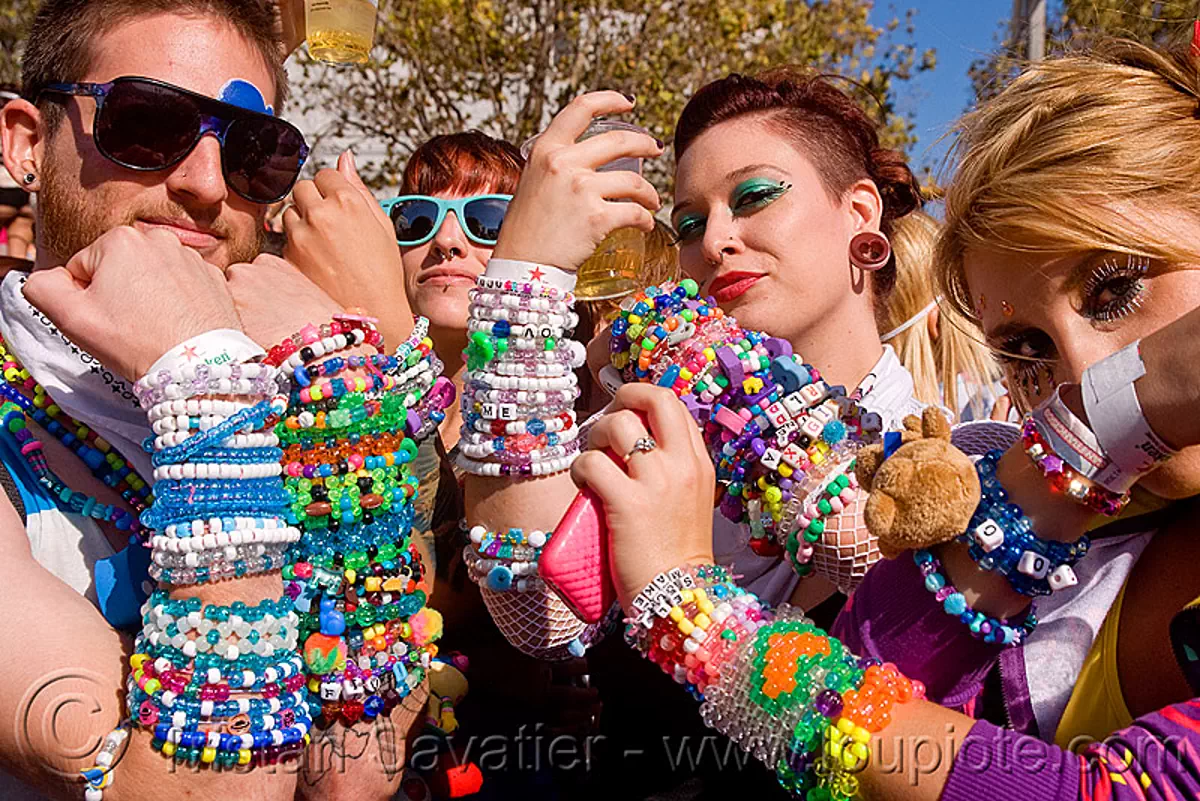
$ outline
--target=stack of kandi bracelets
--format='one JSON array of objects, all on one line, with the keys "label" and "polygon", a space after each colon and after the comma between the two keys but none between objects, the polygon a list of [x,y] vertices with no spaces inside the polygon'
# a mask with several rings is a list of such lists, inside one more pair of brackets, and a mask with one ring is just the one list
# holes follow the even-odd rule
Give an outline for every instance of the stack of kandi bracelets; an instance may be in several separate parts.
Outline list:
[{"label": "stack of kandi bracelets", "polygon": [[151,574],[163,584],[143,606],[143,626],[134,644],[127,700],[133,723],[153,733],[152,747],[178,762],[224,768],[273,761],[305,747],[312,721],[297,644],[298,620],[287,596],[221,606],[179,594],[182,587],[279,570],[300,532],[288,521],[287,500],[280,474],[278,439],[271,429],[284,410],[284,395],[279,394],[279,369],[268,364],[200,364],[152,371],[135,385],[139,400],[147,410],[155,436],[146,442],[155,470],[156,503],[143,516],[143,523],[153,530]]},{"label": "stack of kandi bracelets", "polygon": [[[468,323],[469,343],[464,355],[467,367],[461,404],[463,423],[456,464],[467,472],[486,477],[538,478],[566,471],[585,445],[580,437],[574,408],[579,392],[575,370],[584,365],[585,347],[568,337],[579,319],[573,310],[574,276],[548,266],[493,258],[472,292]],[[605,625],[585,626],[538,576],[539,557],[553,532],[490,521],[473,521],[462,528],[467,537],[463,552],[469,575],[477,584],[494,621],[514,646],[533,657],[555,660],[578,656],[603,633]]]},{"label": "stack of kandi bracelets", "polygon": [[700,713],[706,724],[726,735],[773,769],[783,787],[798,798],[848,800],[858,793],[857,775],[869,762],[871,738],[889,725],[895,706],[924,696],[924,686],[903,676],[894,665],[857,657],[792,607],[786,605],[769,615],[754,595],[738,588],[725,568],[713,565],[682,567],[659,575],[634,599],[625,639],[703,701]]},{"label": "stack of kandi bracelets", "polygon": [[786,340],[741,328],[710,299],[698,299],[698,285],[691,280],[646,289],[622,300],[620,316],[613,322],[607,383],[642,381],[673,389],[700,424],[724,492],[720,512],[734,522],[745,522],[751,530],[750,546],[760,554],[785,553],[800,576],[810,573],[813,545],[824,533],[826,517],[840,513],[858,494],[852,467],[860,444],[880,430],[878,415],[867,413],[839,386],[828,387],[816,369],[802,362]]},{"label": "stack of kandi bracelets", "polygon": [[[426,320],[418,319],[412,336],[392,355],[384,355],[383,343],[371,319],[343,314],[324,327],[309,326],[270,351],[268,361],[281,361],[294,380],[285,413],[275,430],[284,447],[281,460],[288,502],[287,520],[303,533],[291,550],[283,572],[287,600],[298,617],[304,677],[320,725],[371,719],[387,714],[422,681],[441,632],[441,615],[426,606],[428,588],[423,561],[412,533],[417,480],[408,469],[422,439],[434,432],[454,394],[431,347]],[[373,346],[377,354],[362,354],[362,346]]]}]

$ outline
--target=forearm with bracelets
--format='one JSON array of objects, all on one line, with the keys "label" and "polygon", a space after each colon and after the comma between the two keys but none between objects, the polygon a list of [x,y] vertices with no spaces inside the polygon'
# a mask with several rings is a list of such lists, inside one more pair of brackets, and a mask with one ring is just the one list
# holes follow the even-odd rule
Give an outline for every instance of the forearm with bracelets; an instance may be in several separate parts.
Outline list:
[{"label": "forearm with bracelets", "polygon": [[[198,592],[225,580],[277,574],[299,533],[287,520],[287,499],[280,476],[278,440],[270,429],[285,408],[275,366],[235,363],[213,366],[204,363],[152,371],[135,385],[156,436],[149,442],[155,473],[156,502],[142,520],[153,531],[151,575],[161,584],[143,608],[143,627],[135,642],[126,700],[133,724],[152,732],[152,747],[179,763],[208,765],[215,769],[272,762],[305,746],[312,723],[296,641],[298,620],[282,590],[268,598],[245,598],[238,592]],[[218,594],[238,598],[227,605],[204,601]],[[260,587],[267,582],[250,580],[238,585]]]},{"label": "forearm with bracelets", "polygon": [[857,776],[869,763],[871,738],[889,726],[894,706],[924,697],[924,686],[903,676],[893,665],[856,657],[795,608],[785,605],[769,614],[755,596],[737,586],[728,570],[715,564],[679,568],[660,574],[632,601],[625,640],[703,702],[700,713],[706,724],[729,737],[775,771],[782,786],[797,798],[813,797],[843,800],[855,797],[860,789]]},{"label": "forearm with bracelets", "polygon": [[307,326],[268,352],[267,362],[280,364],[294,379],[283,416],[274,429],[283,446],[282,463],[289,518],[304,535],[288,552],[288,563],[283,570],[285,593],[297,614],[306,683],[319,727],[386,716],[422,683],[442,630],[440,615],[425,604],[430,589],[424,561],[411,532],[418,481],[409,471],[420,441],[434,432],[454,394],[427,336],[428,321],[418,318],[409,339],[390,355],[370,318],[341,314],[325,326]]},{"label": "forearm with bracelets", "polygon": [[1095,514],[1115,516],[1123,509],[1135,484],[1178,452],[1161,438],[1144,414],[1139,396],[1146,369],[1138,340],[1087,369],[1079,386],[1061,388],[1025,418],[1020,446],[1001,457],[996,453],[981,461],[984,498],[959,545],[940,548],[942,558],[969,599],[995,614],[1011,614],[1025,605],[1024,598],[1070,588],[1077,582],[1070,566],[1087,551],[1086,529]]},{"label": "forearm with bracelets", "polygon": [[610,387],[626,382],[652,383],[671,389],[690,411],[701,429],[721,490],[720,514],[749,528],[751,549],[762,555],[786,555],[798,576],[811,573],[814,549],[824,533],[828,519],[841,513],[859,492],[853,470],[858,447],[880,430],[879,416],[865,411],[843,387],[827,385],[817,370],[803,361],[786,340],[742,328],[710,299],[699,298],[699,285],[690,279],[637,292],[622,300],[620,316],[613,322],[609,366],[601,373]]}]

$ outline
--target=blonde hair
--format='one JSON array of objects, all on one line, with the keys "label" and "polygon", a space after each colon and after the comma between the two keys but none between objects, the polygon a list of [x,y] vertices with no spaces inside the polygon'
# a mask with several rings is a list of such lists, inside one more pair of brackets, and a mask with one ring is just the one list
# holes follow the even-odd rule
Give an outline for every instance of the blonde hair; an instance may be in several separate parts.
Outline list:
[{"label": "blonde hair", "polygon": [[946,196],[944,228],[934,258],[942,293],[958,311],[976,320],[977,314],[963,268],[964,254],[973,247],[1044,255],[1108,251],[1177,264],[1200,263],[1196,243],[1168,241],[1162,234],[1125,216],[1130,207],[1166,207],[1200,217],[1200,66],[1187,50],[1160,51],[1130,40],[1103,39],[1084,53],[1076,53],[1030,65],[1011,85],[959,121],[956,149],[960,161]]},{"label": "blonde hair", "polygon": [[[937,221],[923,212],[914,212],[896,221],[892,240],[897,266],[897,282],[879,319],[881,330],[889,332],[911,321],[916,321],[889,339],[901,362],[914,377],[914,395],[924,403],[944,404],[956,415],[959,408],[958,379],[961,374],[968,388],[988,386],[1003,376],[1000,367],[985,345],[976,325],[938,301],[936,307],[940,316],[937,337],[932,336],[924,314],[932,313],[931,304],[935,303],[935,274],[934,255],[939,226]],[[986,412],[979,393],[974,391],[969,399],[975,418]]]}]

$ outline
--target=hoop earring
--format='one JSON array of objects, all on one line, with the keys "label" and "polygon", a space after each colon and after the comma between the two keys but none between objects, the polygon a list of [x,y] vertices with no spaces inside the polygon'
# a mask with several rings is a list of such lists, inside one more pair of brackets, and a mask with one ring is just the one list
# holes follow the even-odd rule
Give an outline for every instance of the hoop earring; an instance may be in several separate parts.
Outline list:
[{"label": "hoop earring", "polygon": [[864,231],[855,235],[850,242],[849,251],[850,261],[856,266],[865,271],[878,271],[887,265],[891,257],[891,247],[887,238],[881,233],[869,231]]}]

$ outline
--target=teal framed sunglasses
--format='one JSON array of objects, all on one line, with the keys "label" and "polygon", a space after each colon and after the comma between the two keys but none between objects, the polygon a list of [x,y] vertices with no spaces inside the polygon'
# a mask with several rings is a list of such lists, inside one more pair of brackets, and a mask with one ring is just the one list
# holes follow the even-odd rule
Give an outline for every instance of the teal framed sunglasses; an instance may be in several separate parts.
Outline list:
[{"label": "teal framed sunglasses", "polygon": [[383,201],[381,205],[392,221],[397,241],[401,246],[418,246],[430,241],[443,224],[447,213],[454,212],[460,226],[469,239],[479,245],[495,246],[512,195],[487,194],[455,199],[440,198],[423,195],[407,195]]}]

